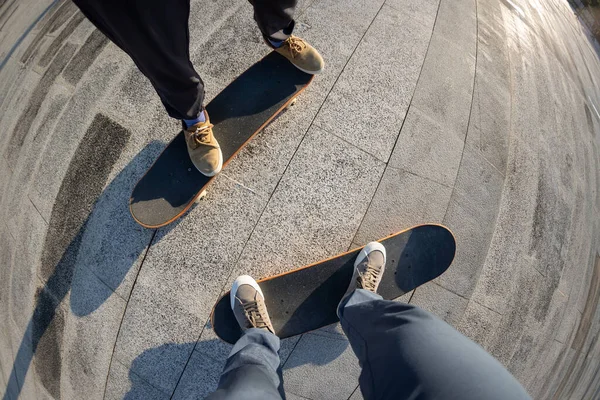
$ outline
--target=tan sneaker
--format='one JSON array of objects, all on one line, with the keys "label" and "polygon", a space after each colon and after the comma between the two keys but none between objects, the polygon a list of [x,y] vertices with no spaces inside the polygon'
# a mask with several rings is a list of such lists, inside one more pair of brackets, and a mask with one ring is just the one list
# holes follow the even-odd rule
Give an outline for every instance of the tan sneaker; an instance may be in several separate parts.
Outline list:
[{"label": "tan sneaker", "polygon": [[206,121],[198,123],[184,130],[185,137],[189,155],[192,162],[199,172],[206,176],[211,177],[219,173],[221,170],[223,162],[223,156],[219,145],[213,134],[212,130],[213,126],[210,122],[207,112],[204,111]]},{"label": "tan sneaker", "polygon": [[270,320],[266,307],[262,291],[256,281],[251,277],[247,275],[241,275],[234,282],[230,294],[231,307],[235,317],[242,330],[246,330],[252,328],[264,329],[274,334],[274,329]]},{"label": "tan sneaker", "polygon": [[280,47],[274,49],[275,51],[287,58],[292,64],[302,71],[309,74],[318,74],[324,69],[324,63],[323,59],[316,49],[302,39],[292,35],[282,43]]},{"label": "tan sneaker", "polygon": [[[376,293],[384,273],[386,260],[386,251],[384,246],[378,242],[369,242],[358,254],[354,264],[354,271],[347,290],[340,303],[340,304],[357,289],[364,289]],[[340,307],[338,304],[337,311],[338,318],[340,315]]]}]

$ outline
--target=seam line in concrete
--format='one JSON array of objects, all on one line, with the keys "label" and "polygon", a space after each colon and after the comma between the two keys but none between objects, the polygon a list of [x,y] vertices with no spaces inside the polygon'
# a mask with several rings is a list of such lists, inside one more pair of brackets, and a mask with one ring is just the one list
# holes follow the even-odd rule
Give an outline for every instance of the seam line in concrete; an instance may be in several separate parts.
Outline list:
[{"label": "seam line in concrete", "polygon": [[43,220],[45,222],[46,226],[49,226],[48,220],[47,222],[45,218],[34,203],[29,196],[28,192],[26,195],[28,200]]},{"label": "seam line in concrete", "polygon": [[[481,99],[479,87],[477,83],[477,71],[476,68],[474,72],[475,74],[475,80],[473,89],[474,93],[477,97],[476,105],[478,110],[477,117],[478,115],[478,125],[477,127],[480,132],[479,133],[478,148],[475,150],[479,150],[482,154],[481,150],[482,146],[482,142],[481,125],[482,127],[481,120]],[[469,131],[467,128],[467,134],[465,138],[465,147],[466,145],[467,139]],[[477,42],[479,39],[479,35],[477,37]],[[464,147],[463,150],[464,152]]]},{"label": "seam line in concrete", "polygon": [[[475,149],[487,164],[489,164],[495,170],[504,178],[505,178],[505,173],[504,173],[501,171],[493,164],[489,161],[481,150],[479,150]],[[465,147],[471,147],[467,144],[465,144]]]},{"label": "seam line in concrete", "polygon": [[[106,393],[110,372],[112,366],[114,361],[119,362],[115,358],[115,352],[122,325],[125,317],[129,301],[134,291],[135,286],[143,265],[145,261],[158,230],[154,230],[154,231],[146,249],[146,251],[138,269],[135,279],[129,293],[129,297],[125,300],[126,302],[122,317],[116,334],[112,352],[104,388],[103,398],[106,399]],[[113,293],[117,293],[113,291]]]},{"label": "seam line in concrete", "polygon": [[[433,26],[432,25],[432,30],[423,61],[412,95],[399,131],[392,147],[392,151],[389,156],[386,165],[373,194],[366,208],[366,210],[357,228],[347,249],[350,250],[352,243],[354,243],[362,225],[377,193],[387,170],[389,166],[389,161],[393,152],[397,145],[403,128],[409,114],[414,97],[418,87],[429,50],[435,27],[435,22],[438,18],[441,1],[440,0],[437,8]],[[386,5],[385,1],[379,11]]]},{"label": "seam line in concrete", "polygon": [[534,265],[536,264],[532,264],[531,266],[541,277],[545,278],[547,276]]},{"label": "seam line in concrete", "polygon": [[282,372],[285,367],[291,356],[300,342],[301,341],[304,339],[305,335],[306,334],[301,334],[299,339],[294,346],[294,348],[290,352],[284,363],[281,363],[281,366]]},{"label": "seam line in concrete", "polygon": [[[506,22],[502,16],[501,12],[501,19],[502,17],[504,31],[506,38],[504,45],[507,52],[509,87],[509,94],[510,98],[509,103],[508,144],[508,151],[506,161],[506,170],[508,171],[511,153],[510,154],[511,145],[513,138],[513,123],[514,101],[513,103],[514,95],[514,78],[512,72],[512,64],[511,54],[508,43],[509,42],[508,33],[506,26]],[[486,257],[479,272],[478,280],[484,265],[485,265],[491,244],[494,239],[495,229],[496,226],[500,217],[500,209],[505,192],[505,189],[508,182],[505,175],[501,175],[504,177],[504,182],[501,194],[499,200],[499,208],[494,223],[494,230],[490,238],[486,252]],[[486,308],[499,313],[501,316],[503,314],[488,307],[478,302],[476,303]],[[477,18],[477,27],[479,27],[478,23],[480,18]],[[475,69],[475,77],[477,74],[477,69]],[[479,32],[478,34],[478,42],[479,40]]]},{"label": "seam line in concrete", "polygon": [[491,308],[481,303],[474,299],[470,299],[470,301],[472,301],[478,305],[492,312],[501,316],[505,315],[504,314],[499,312],[498,311]]},{"label": "seam line in concrete", "polygon": [[11,228],[10,230],[6,221],[4,223],[6,231],[9,232],[10,236],[16,241],[16,238],[12,232]]},{"label": "seam line in concrete", "polygon": [[127,298],[124,297],[118,293],[108,284],[99,276],[97,275],[98,274],[86,266],[82,268],[84,268],[100,281],[107,289],[119,298],[126,302],[127,305],[129,297]]},{"label": "seam line in concrete", "polygon": [[389,159],[392,157],[393,151],[396,147],[398,143],[401,133],[410,111],[414,98],[416,92],[419,86],[419,82],[421,78],[425,63],[426,63],[432,38],[435,30],[435,26],[439,15],[439,11],[441,4],[441,0],[438,3],[438,7],[436,11],[436,14],[432,28],[430,37],[425,54],[414,89],[408,106],[403,120],[399,131],[392,147],[392,151],[390,154],[386,163],[389,163]]},{"label": "seam line in concrete", "polygon": [[[508,133],[509,133],[509,141],[508,146],[509,152],[507,156],[506,168],[508,170],[511,157],[510,149],[512,148],[511,144],[513,140],[513,123],[514,101],[513,103],[514,95],[514,79],[512,71],[513,63],[508,43],[509,42],[508,33],[506,26],[506,22],[503,18],[504,23],[503,26],[506,36],[505,47],[507,50],[508,70],[509,80],[509,89],[510,101]],[[479,276],[487,260],[487,258],[491,244],[494,239],[495,230],[494,228],[486,253],[486,257],[479,272]],[[503,197],[504,199],[506,186],[508,182],[505,176],[503,175],[505,177],[502,191],[499,200],[500,201],[499,208],[502,203]],[[504,314],[474,300],[478,304],[483,307],[504,316]],[[500,209],[499,209],[494,222],[494,227],[496,227],[500,216]],[[477,18],[477,27],[479,27],[479,18]],[[475,77],[477,74],[477,69],[475,69]],[[477,37],[479,42],[479,32]]]},{"label": "seam line in concrete", "polygon": [[455,290],[450,289],[441,283],[436,280],[430,282],[455,295],[468,301],[472,300],[471,299],[470,297],[467,297],[454,291]]},{"label": "seam line in concrete", "polygon": [[59,0],[55,0],[44,10],[40,14],[26,30],[19,38],[12,47],[6,55],[4,59],[0,63],[0,71],[1,71],[21,43],[27,36],[35,26],[53,6],[57,4]]},{"label": "seam line in concrete", "polygon": [[[203,334],[207,324],[210,322],[210,314],[208,318],[203,325],[191,351],[179,377],[174,387],[169,399],[173,399],[173,397],[176,392],[178,387],[190,361],[193,356],[198,343]],[[223,290],[222,288],[216,300],[213,302],[216,303],[220,297]],[[231,275],[232,270],[228,276],[227,281]]]},{"label": "seam line in concrete", "polygon": [[411,294],[408,301],[406,302],[409,304],[411,304],[412,298],[414,297],[416,289],[414,289]]},{"label": "seam line in concrete", "polygon": [[[157,387],[150,382],[149,382],[143,377],[136,373],[133,369],[129,369],[129,373],[135,375],[135,377],[142,381],[143,382],[147,385],[153,388],[157,391],[163,394],[168,395],[162,389]],[[117,359],[116,358],[116,363],[120,364],[122,366],[127,369],[127,365],[126,367],[122,362]]]},{"label": "seam line in concrete", "polygon": [[281,365],[282,371],[285,366],[293,353],[301,340],[304,338],[304,334],[301,334],[299,338],[294,345],[292,349],[289,353],[285,360],[282,360]]},{"label": "seam line in concrete", "polygon": [[337,134],[328,131],[328,130],[324,129],[317,123],[315,123],[314,126],[323,131],[339,139],[352,147],[357,149],[361,152],[366,154],[372,157],[376,160],[382,162],[380,163],[386,164],[386,161],[382,160],[373,154],[363,149],[355,144],[350,142],[346,139],[337,135]]},{"label": "seam line in concrete", "polygon": [[474,4],[475,4],[476,27],[475,29],[476,35],[475,46],[475,56],[474,71],[471,104],[467,121],[467,125],[463,142],[463,147],[461,155],[461,159],[459,163],[459,167],[456,174],[455,181],[450,198],[450,200],[447,205],[443,220],[446,220],[451,203],[451,201],[454,196],[456,189],[456,180],[460,171],[460,170],[464,156],[466,142],[471,122],[474,101],[475,95],[475,88],[477,73],[479,42],[480,39],[479,30],[478,0],[475,0]]},{"label": "seam line in concrete", "polygon": [[428,181],[445,187],[453,190],[453,186],[440,182],[437,181],[428,177],[422,176],[412,171],[409,171],[404,169],[400,167],[396,167],[388,164],[386,168],[387,171],[387,168],[398,171],[401,171],[420,178]]},{"label": "seam line in concrete", "polygon": [[3,152],[2,158],[3,157],[6,164],[6,166],[9,170],[11,175],[15,174],[14,173],[13,169],[11,168],[10,163],[9,163],[7,158],[6,157],[6,152]]},{"label": "seam line in concrete", "polygon": [[348,400],[350,400],[354,394],[354,392],[355,394],[357,390],[360,390],[360,385],[358,384],[354,390],[347,399]]}]

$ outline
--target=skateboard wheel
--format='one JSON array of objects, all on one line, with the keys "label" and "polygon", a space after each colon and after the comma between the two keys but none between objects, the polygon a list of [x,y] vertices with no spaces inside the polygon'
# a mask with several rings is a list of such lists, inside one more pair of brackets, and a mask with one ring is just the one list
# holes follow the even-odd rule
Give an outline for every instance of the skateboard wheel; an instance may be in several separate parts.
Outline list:
[{"label": "skateboard wheel", "polygon": [[285,108],[288,109],[295,105],[297,100],[297,98],[295,98],[288,104],[289,105]]},{"label": "skateboard wheel", "polygon": [[207,191],[205,190],[203,191],[202,191],[196,200],[196,202],[198,202],[202,200],[203,200],[207,193]]}]

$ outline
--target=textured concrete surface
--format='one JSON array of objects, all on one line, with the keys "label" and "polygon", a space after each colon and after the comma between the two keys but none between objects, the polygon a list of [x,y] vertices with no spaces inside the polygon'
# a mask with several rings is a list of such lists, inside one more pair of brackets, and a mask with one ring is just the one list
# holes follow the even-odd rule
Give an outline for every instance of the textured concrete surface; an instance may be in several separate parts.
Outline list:
[{"label": "textured concrete surface", "polygon": [[[168,118],[151,86],[125,55],[96,30],[70,1],[0,0],[0,219],[0,394],[5,399],[201,399],[215,388],[230,347],[216,337],[208,320],[214,302],[238,274],[247,273],[260,277],[290,270],[420,223],[437,222],[450,226],[459,242],[455,262],[446,274],[397,300],[417,304],[443,318],[497,357],[536,399],[596,399],[600,397],[600,217],[600,60],[565,0],[300,0],[296,31],[319,49],[328,64],[291,110],[281,115],[240,152],[213,184],[206,198],[175,224],[156,231],[141,228],[131,219],[126,205],[132,187],[180,127]],[[191,1],[191,58],[206,82],[208,99],[268,52],[254,23],[246,0]],[[283,374],[289,399],[362,399],[357,379],[361,369],[338,324],[282,341]]]}]

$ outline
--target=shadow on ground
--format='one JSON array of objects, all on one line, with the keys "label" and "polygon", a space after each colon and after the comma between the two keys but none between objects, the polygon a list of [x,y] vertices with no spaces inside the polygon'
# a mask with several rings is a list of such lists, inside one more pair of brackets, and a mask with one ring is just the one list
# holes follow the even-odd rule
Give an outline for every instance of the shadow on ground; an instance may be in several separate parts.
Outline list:
[{"label": "shadow on ground", "polygon": [[[157,388],[153,388],[147,381],[156,382],[157,377],[168,375],[174,365],[167,360],[174,359],[180,359],[180,354],[188,354],[193,351],[179,382],[178,381],[174,398],[195,399],[204,398],[216,390],[221,373],[225,365],[228,356],[233,346],[218,339],[212,339],[194,343],[177,344],[173,343],[165,344],[145,351],[134,360],[129,371],[130,389],[124,397],[125,400],[131,400],[149,398]],[[278,372],[280,376],[280,382],[284,383],[282,374],[284,369],[291,369],[305,364],[318,365],[325,365],[333,361],[343,353],[349,345],[347,341],[344,345],[329,349],[320,349],[318,358],[288,361],[291,351],[298,341],[294,339],[288,339],[287,343],[282,342],[280,353],[282,363]],[[339,339],[346,339],[343,335],[339,333]],[[283,395],[283,385],[278,389]],[[171,395],[164,393],[167,397]]]},{"label": "shadow on ground", "polygon": [[[71,312],[78,317],[88,316],[102,306],[109,297],[116,294],[126,298],[131,288],[117,290],[129,271],[149,245],[156,232],[139,227],[128,214],[128,200],[132,188],[148,165],[164,147],[164,143],[156,141],[150,143],[104,188],[112,169],[125,147],[131,135],[129,131],[99,113],[94,119],[74,155],[60,189],[53,208],[45,240],[39,274],[45,284],[37,290],[34,310],[18,349],[8,387],[3,398],[7,400],[12,395],[18,397],[25,377],[35,355],[34,368],[44,386],[53,397],[60,398],[61,342],[65,327],[65,314],[60,305],[70,292],[69,302]],[[166,229],[173,229],[177,224],[173,224]]]}]

